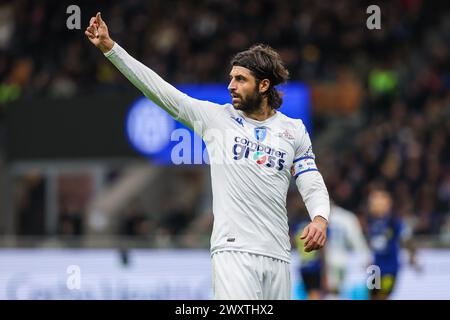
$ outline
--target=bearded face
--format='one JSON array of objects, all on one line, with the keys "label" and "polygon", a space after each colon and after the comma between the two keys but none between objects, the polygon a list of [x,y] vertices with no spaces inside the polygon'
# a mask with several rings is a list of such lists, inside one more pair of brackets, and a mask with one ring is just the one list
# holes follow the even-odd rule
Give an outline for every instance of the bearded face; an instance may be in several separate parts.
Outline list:
[{"label": "bearded face", "polygon": [[259,83],[249,70],[243,67],[238,66],[234,66],[230,73],[230,83],[228,89],[232,98],[232,104],[235,109],[243,111],[247,113],[251,113],[258,110],[260,107],[263,99],[263,95],[259,91]]},{"label": "bearded face", "polygon": [[252,92],[244,96],[238,94],[237,93],[236,98],[237,99],[233,98],[233,105],[235,109],[243,111],[247,113],[251,113],[257,111],[260,107],[262,102],[263,96],[256,89]]}]

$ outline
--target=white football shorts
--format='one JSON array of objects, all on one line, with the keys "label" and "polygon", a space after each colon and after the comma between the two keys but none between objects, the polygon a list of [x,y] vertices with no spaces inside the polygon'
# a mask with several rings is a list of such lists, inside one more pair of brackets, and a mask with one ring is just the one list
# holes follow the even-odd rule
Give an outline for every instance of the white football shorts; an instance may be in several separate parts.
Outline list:
[{"label": "white football shorts", "polygon": [[240,251],[220,251],[212,254],[212,274],[214,299],[219,300],[287,300],[291,298],[291,289],[290,266],[288,262],[266,256]]}]

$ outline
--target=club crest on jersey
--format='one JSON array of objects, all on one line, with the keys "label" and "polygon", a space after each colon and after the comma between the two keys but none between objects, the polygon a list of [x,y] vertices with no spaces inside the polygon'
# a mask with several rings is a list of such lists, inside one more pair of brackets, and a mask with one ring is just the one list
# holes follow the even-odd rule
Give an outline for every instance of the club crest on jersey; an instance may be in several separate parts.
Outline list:
[{"label": "club crest on jersey", "polygon": [[267,134],[267,130],[266,127],[258,127],[254,129],[255,133],[255,136],[258,142],[262,142],[265,138]]}]

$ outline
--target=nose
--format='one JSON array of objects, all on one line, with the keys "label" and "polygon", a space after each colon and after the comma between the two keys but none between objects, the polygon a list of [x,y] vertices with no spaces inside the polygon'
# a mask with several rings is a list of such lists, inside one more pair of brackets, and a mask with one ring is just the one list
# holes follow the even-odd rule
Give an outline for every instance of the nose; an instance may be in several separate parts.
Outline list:
[{"label": "nose", "polygon": [[234,80],[231,80],[228,86],[228,90],[231,92],[236,90],[236,86]]}]

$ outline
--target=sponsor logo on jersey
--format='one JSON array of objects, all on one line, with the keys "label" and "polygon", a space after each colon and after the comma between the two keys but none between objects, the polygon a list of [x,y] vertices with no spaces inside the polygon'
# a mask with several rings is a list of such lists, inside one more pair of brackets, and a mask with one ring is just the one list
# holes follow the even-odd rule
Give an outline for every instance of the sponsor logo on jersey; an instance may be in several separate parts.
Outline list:
[{"label": "sponsor logo on jersey", "polygon": [[259,151],[254,154],[253,158],[256,162],[258,164],[262,164],[266,163],[267,159],[268,156],[265,154]]},{"label": "sponsor logo on jersey", "polygon": [[294,136],[287,130],[284,130],[283,132],[277,134],[278,137],[290,140],[294,140]]},{"label": "sponsor logo on jersey", "polygon": [[239,160],[248,159],[253,160],[256,164],[265,166],[269,168],[275,167],[274,168],[280,171],[284,168],[286,152],[283,152],[269,146],[264,145],[258,142],[251,141],[250,139],[244,137],[236,136],[234,139],[235,144],[233,146],[233,160]]}]

